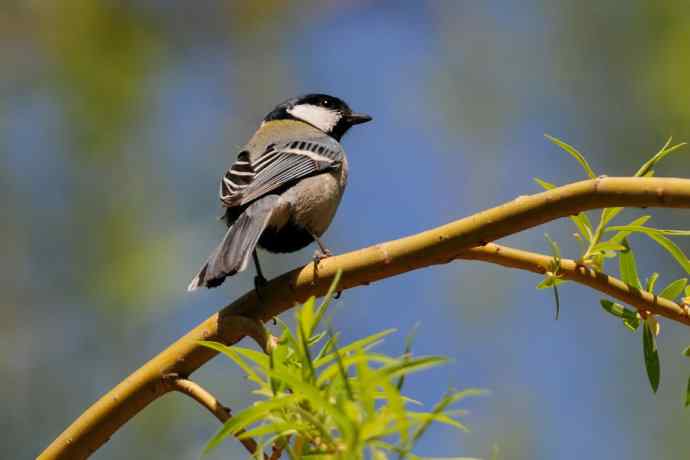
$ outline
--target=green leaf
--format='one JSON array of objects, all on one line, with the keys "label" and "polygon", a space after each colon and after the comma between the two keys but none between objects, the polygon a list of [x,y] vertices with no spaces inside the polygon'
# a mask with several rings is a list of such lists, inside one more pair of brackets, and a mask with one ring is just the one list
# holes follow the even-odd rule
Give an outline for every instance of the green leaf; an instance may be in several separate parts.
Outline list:
[{"label": "green leaf", "polygon": [[275,433],[286,433],[291,432],[295,433],[298,431],[294,429],[294,425],[289,423],[283,422],[275,422],[273,423],[268,423],[260,425],[259,427],[248,430],[236,436],[241,440],[243,439],[260,437]]},{"label": "green leaf", "polygon": [[606,208],[602,211],[600,223],[601,228],[603,228],[614,218],[625,208],[621,207],[614,207],[612,208]]},{"label": "green leaf", "polygon": [[634,254],[629,245],[626,239],[624,239],[623,244],[626,249],[620,253],[619,262],[621,279],[629,285],[639,290],[643,289],[642,288],[639,278]]},{"label": "green leaf", "polygon": [[[358,348],[368,348],[380,342],[382,338],[396,331],[396,329],[388,329],[383,331],[353,342],[339,349],[339,353],[343,356]],[[335,359],[335,353],[330,353],[320,359],[314,361],[314,367],[317,368],[329,363]]]},{"label": "green leaf", "polygon": [[665,287],[662,290],[659,294],[659,297],[661,297],[674,301],[682,294],[688,282],[688,278],[681,278],[670,283]]},{"label": "green leaf", "polygon": [[623,322],[626,327],[631,331],[634,332],[638,329],[641,322],[640,318],[635,317],[637,318],[633,319],[624,319]]},{"label": "green leaf", "polygon": [[[418,328],[420,323],[416,322],[409,334],[406,336],[403,356],[403,360],[408,360],[411,354],[411,350],[414,339],[416,335],[416,332]],[[398,380],[396,387],[398,391],[402,390],[404,383],[405,379],[405,375],[402,375]]]},{"label": "green leaf", "polygon": [[653,326],[648,319],[644,322],[643,333],[643,348],[646,372],[651,386],[654,393],[656,393],[659,385],[660,377],[660,362],[655,339],[655,334],[653,330]]},{"label": "green leaf", "polygon": [[424,356],[412,358],[403,362],[400,361],[389,365],[386,365],[375,371],[370,378],[371,382],[364,382],[365,385],[370,386],[385,380],[396,378],[402,375],[408,374],[426,369],[435,366],[448,362],[447,358],[439,356]]},{"label": "green leaf", "polygon": [[590,253],[602,253],[608,251],[612,251],[616,252],[623,251],[627,248],[625,246],[619,243],[608,241],[598,243],[592,247]]},{"label": "green leaf", "polygon": [[554,261],[557,265],[560,261],[561,255],[559,246],[558,245],[548,234],[544,234],[545,238],[549,244],[552,254],[555,260]]},{"label": "green leaf", "polygon": [[429,419],[429,418],[433,421],[452,426],[463,432],[469,432],[469,430],[466,426],[455,419],[447,415],[443,414],[436,414],[425,412],[408,412],[408,416],[414,420],[425,421]]},{"label": "green leaf", "polygon": [[670,136],[666,143],[659,152],[658,152],[649,160],[635,173],[635,177],[640,177],[645,176],[652,171],[653,167],[668,155],[672,153],[687,144],[684,143],[676,144],[677,145],[670,146],[672,139]]},{"label": "green leaf", "polygon": [[410,426],[408,418],[406,415],[405,404],[397,388],[389,382],[385,381],[381,386],[387,397],[388,403],[386,406],[392,413],[397,422],[398,433],[400,437],[400,441],[402,445],[409,445],[409,432]]},{"label": "green leaf", "polygon": [[687,357],[690,357],[690,345],[683,350],[682,354]]},{"label": "green leaf", "polygon": [[554,276],[547,276],[535,287],[538,289],[545,289],[553,287],[566,281],[562,279]]},{"label": "green leaf", "polygon": [[689,379],[686,388],[686,393],[685,402],[684,406],[687,407],[690,405],[690,377]]},{"label": "green leaf", "polygon": [[299,398],[295,394],[260,402],[236,414],[226,422],[223,426],[211,439],[204,448],[203,452],[208,453],[215,448],[227,437],[232,435],[263,418],[270,412],[287,406],[295,403]]},{"label": "green leaf", "polygon": [[303,328],[301,321],[298,321],[297,324],[299,334],[298,334],[301,340],[301,348],[300,346],[302,357],[302,370],[305,380],[311,381],[315,381],[316,375],[314,366],[309,347],[307,340],[307,335]]},{"label": "green leaf", "polygon": [[546,190],[550,190],[557,187],[556,186],[556,185],[552,183],[547,182],[539,178],[533,178],[534,181],[539,185]]},{"label": "green leaf", "polygon": [[331,303],[342,275],[342,269],[339,267],[328,290],[318,309],[317,309],[314,321],[316,327],[319,324]]},{"label": "green leaf", "polygon": [[[632,231],[623,230],[625,231],[619,231],[618,233],[608,240],[609,242],[621,244],[624,239],[632,233]],[[650,215],[645,215],[638,218],[631,222],[628,226],[641,226],[648,221],[651,217]],[[605,230],[608,232],[622,227],[610,227]]]},{"label": "green leaf", "polygon": [[653,293],[657,281],[659,277],[659,273],[655,272],[647,279],[646,283],[645,290],[651,293]]},{"label": "green leaf", "polygon": [[616,317],[623,319],[633,320],[637,320],[637,313],[619,304],[606,299],[601,299],[600,303],[604,310]]},{"label": "green leaf", "polygon": [[251,349],[243,347],[236,346],[232,346],[231,349],[240,355],[249,360],[259,367],[263,370],[268,370],[270,367],[269,361],[269,357],[267,354]]},{"label": "green leaf", "polygon": [[[342,352],[334,355],[341,357],[336,363],[322,369],[317,379],[316,384],[319,388],[338,375],[344,376],[346,370],[353,366],[357,366],[360,364],[367,364],[371,362],[384,365],[391,365],[400,362],[400,360],[381,354],[369,352],[365,353],[360,351],[353,355],[343,356]],[[360,371],[359,379],[362,376]]]},{"label": "green leaf", "polygon": [[[343,382],[344,388],[345,386],[347,396],[350,401],[354,401],[354,394],[350,385],[349,376],[343,363],[342,357],[337,347],[337,339],[334,333],[329,330],[330,337],[333,341],[333,346],[332,344],[334,350],[333,354],[335,357],[338,370],[340,376]],[[323,377],[323,372],[322,374],[320,377]]]},{"label": "green leaf", "polygon": [[582,235],[587,241],[592,241],[593,237],[593,230],[591,222],[588,216],[584,211],[578,214],[573,216],[569,216],[570,218],[575,224]]},{"label": "green leaf", "polygon": [[635,232],[640,232],[650,234],[656,234],[672,236],[690,236],[690,230],[657,229],[657,228],[646,227],[639,225],[630,224],[626,226],[613,226],[606,230],[613,229],[618,229],[620,228]]},{"label": "green leaf", "polygon": [[267,385],[251,367],[237,354],[233,348],[217,342],[209,341],[199,341],[200,346],[201,345],[219,352],[227,356],[239,366],[247,375],[250,380],[262,386]]},{"label": "green leaf", "polygon": [[610,227],[606,230],[614,230],[636,232],[644,233],[672,255],[686,272],[690,274],[690,262],[680,248],[656,229],[640,226],[628,225],[630,226]]},{"label": "green leaf", "polygon": [[313,409],[320,411],[330,416],[341,431],[345,439],[345,443],[349,445],[355,433],[355,421],[346,416],[338,407],[330,402],[325,396],[321,394],[317,388],[307,382],[303,382],[286,372],[276,371],[272,371],[272,376],[285,382],[292,390],[294,394],[307,401]]},{"label": "green leaf", "polygon": [[595,179],[597,176],[594,172],[585,158],[581,153],[572,146],[559,139],[549,135],[545,133],[545,137],[550,141],[558,146],[569,154],[579,162],[583,169],[586,173],[591,179]]},{"label": "green leaf", "polygon": [[302,326],[300,326],[305,336],[305,340],[308,340],[312,333],[315,325],[315,309],[314,311],[315,303],[315,297],[311,296],[296,312],[297,322]]},{"label": "green leaf", "polygon": [[433,417],[443,413],[447,407],[469,396],[478,396],[486,394],[486,391],[477,389],[467,389],[456,392],[451,392],[442,398],[433,408],[431,412],[419,426],[414,433],[412,438],[415,442],[427,431],[433,420]]}]

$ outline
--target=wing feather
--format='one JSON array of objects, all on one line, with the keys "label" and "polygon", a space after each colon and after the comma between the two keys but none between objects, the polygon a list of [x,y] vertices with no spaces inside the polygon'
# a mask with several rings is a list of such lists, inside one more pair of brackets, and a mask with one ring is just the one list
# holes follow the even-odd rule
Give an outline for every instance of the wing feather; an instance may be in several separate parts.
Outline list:
[{"label": "wing feather", "polygon": [[245,205],[285,185],[305,177],[331,169],[340,164],[343,154],[342,149],[317,142],[293,141],[276,146],[271,144],[262,155],[253,161],[249,161],[249,153],[245,151],[241,152],[237,160],[222,178],[220,186],[220,197],[223,205],[229,208]]}]

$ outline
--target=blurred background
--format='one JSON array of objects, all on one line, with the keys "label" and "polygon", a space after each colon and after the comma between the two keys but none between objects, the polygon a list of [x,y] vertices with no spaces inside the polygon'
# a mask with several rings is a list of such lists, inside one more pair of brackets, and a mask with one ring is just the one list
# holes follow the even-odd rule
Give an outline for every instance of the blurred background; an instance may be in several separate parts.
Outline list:
[{"label": "blurred background", "polygon": [[[0,289],[0,458],[33,458],[99,396],[208,315],[252,287],[252,269],[212,291],[185,292],[186,285],[223,233],[217,189],[218,179],[267,112],[280,101],[304,92],[323,91],[345,98],[355,110],[371,113],[375,122],[355,129],[344,139],[352,167],[348,191],[325,241],[337,253],[408,235],[538,190],[533,176],[561,184],[583,178],[577,163],[542,138],[547,132],[580,147],[599,174],[630,175],[673,134],[675,141],[690,140],[690,4],[684,0],[510,1],[275,1],[71,0],[62,2],[4,0],[0,13],[0,193],[2,199]],[[641,339],[599,308],[599,295],[581,286],[563,285],[561,320],[554,321],[552,292],[535,290],[539,277],[479,263],[458,262],[397,277],[346,293],[338,303],[334,323],[349,341],[392,326],[401,331],[382,347],[391,354],[402,348],[405,334],[419,321],[416,352],[448,354],[454,362],[408,382],[410,394],[431,405],[449,386],[489,388],[492,395],[468,402],[470,435],[436,427],[421,441],[419,455],[488,457],[497,448],[504,459],[649,458],[690,458],[687,435],[690,413],[682,405],[690,364],[679,352],[690,343],[689,329],[663,321],[661,338],[662,383],[657,395],[652,394],[644,372]],[[217,421],[186,397],[170,396],[154,403],[117,433],[93,458],[196,458],[217,427]],[[236,411],[247,405],[252,387],[228,361],[218,357],[193,376]],[[566,255],[578,255],[569,222],[559,222],[509,238],[506,244],[547,253],[544,231],[559,241]],[[682,275],[673,260],[642,237],[632,237],[643,276],[660,270],[663,284]],[[310,260],[314,247],[290,256],[263,256],[265,270],[272,276]],[[656,227],[690,228],[688,211],[651,210]],[[690,177],[690,150],[665,161],[657,175]],[[244,458],[238,443],[228,442],[207,458]],[[619,223],[640,214],[628,210]],[[688,252],[688,241],[677,241]]]}]

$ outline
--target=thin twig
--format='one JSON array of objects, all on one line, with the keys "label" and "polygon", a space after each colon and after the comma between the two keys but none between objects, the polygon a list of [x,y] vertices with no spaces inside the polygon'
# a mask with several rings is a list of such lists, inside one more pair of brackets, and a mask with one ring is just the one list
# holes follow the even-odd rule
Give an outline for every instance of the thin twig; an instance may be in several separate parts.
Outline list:
[{"label": "thin twig", "polygon": [[[197,383],[187,379],[177,378],[173,376],[169,376],[167,382],[171,390],[179,392],[189,396],[211,412],[222,424],[231,418],[232,414],[230,409],[223,405],[209,392]],[[252,438],[239,439],[243,446],[253,455],[254,455],[258,448],[257,444]],[[239,430],[236,434],[242,434],[245,430]]]},{"label": "thin twig", "polygon": [[[573,260],[565,259],[560,259],[559,275],[563,278],[588,286],[637,308],[642,313],[649,312],[669,318],[690,326],[690,318],[687,309],[673,301],[633,287],[614,277],[577,263]],[[485,261],[512,268],[520,269],[543,275],[548,269],[553,260],[552,256],[516,249],[491,243],[484,246],[472,248],[462,251],[457,255],[460,259]]]}]

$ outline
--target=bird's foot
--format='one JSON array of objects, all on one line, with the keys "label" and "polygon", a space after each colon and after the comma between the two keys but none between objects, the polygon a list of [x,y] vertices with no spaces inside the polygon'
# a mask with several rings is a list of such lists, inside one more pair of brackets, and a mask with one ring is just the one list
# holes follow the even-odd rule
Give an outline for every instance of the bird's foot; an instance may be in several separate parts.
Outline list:
[{"label": "bird's foot", "polygon": [[326,248],[322,250],[316,250],[314,254],[313,260],[314,264],[314,278],[311,284],[315,284],[317,279],[319,278],[319,265],[321,261],[327,258],[332,257],[332,252]]}]

